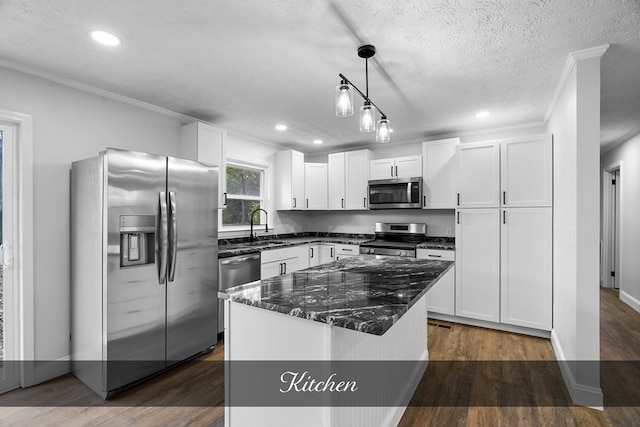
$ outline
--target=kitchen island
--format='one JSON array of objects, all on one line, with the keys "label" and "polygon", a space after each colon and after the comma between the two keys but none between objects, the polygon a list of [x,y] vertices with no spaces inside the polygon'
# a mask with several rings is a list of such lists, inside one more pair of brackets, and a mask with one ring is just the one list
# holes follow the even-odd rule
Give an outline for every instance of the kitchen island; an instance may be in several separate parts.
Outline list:
[{"label": "kitchen island", "polygon": [[454,263],[445,261],[422,260],[413,258],[362,255],[233,288],[220,296],[225,299],[225,358],[228,362],[225,372],[226,405],[225,424],[232,427],[250,425],[277,426],[294,425],[316,426],[397,425],[424,371],[428,358],[426,293]]}]

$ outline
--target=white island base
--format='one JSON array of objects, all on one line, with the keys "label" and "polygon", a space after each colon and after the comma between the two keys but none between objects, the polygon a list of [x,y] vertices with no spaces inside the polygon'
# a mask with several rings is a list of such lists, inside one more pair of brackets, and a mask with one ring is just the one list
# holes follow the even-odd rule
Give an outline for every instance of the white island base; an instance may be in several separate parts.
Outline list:
[{"label": "white island base", "polygon": [[[400,402],[404,402],[404,406],[361,406],[357,407],[337,406],[317,406],[305,407],[275,406],[263,407],[229,406],[229,394],[234,385],[234,369],[241,369],[232,361],[347,361],[351,360],[406,361],[428,361],[426,293],[388,330],[382,335],[374,335],[279,313],[225,299],[225,360],[230,362],[225,369],[225,391],[227,402],[225,409],[225,427],[238,427],[270,426],[277,427],[293,426],[318,427],[397,426],[426,368],[426,363],[416,363],[412,373],[404,379]],[[377,390],[373,392],[385,394],[388,390]],[[279,393],[276,389],[266,392]]]}]

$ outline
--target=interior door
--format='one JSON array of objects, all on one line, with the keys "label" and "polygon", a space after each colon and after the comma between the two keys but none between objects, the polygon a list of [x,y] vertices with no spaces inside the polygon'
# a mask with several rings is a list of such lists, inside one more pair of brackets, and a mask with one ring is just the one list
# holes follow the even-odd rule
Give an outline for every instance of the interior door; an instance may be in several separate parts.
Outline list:
[{"label": "interior door", "polygon": [[[161,261],[155,252],[156,241],[160,236],[160,222],[158,216],[160,198],[166,191],[166,157],[136,152],[109,149],[106,156],[107,168],[107,226],[106,313],[106,359],[109,363],[106,378],[107,391],[114,389],[150,375],[165,367],[165,285],[159,281],[158,267]],[[135,245],[141,256],[144,247],[149,258],[147,263],[138,262],[128,265],[123,259],[122,244],[125,229],[133,233],[134,218],[150,221],[151,228],[155,225],[155,231],[148,239],[149,249],[143,244]],[[136,243],[143,243],[140,237]]]},{"label": "interior door", "polygon": [[217,341],[218,300],[217,295],[218,262],[217,257],[217,191],[218,168],[202,165],[201,163],[169,157],[167,170],[170,219],[169,228],[171,237],[167,289],[167,364],[175,363],[216,345]]}]

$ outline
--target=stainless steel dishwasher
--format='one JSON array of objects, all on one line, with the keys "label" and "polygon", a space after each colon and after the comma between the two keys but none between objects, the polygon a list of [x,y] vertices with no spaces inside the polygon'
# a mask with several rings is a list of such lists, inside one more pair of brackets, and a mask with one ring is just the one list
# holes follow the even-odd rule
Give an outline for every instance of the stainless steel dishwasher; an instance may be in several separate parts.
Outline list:
[{"label": "stainless steel dishwasher", "polygon": [[[255,254],[241,255],[219,259],[219,273],[220,277],[219,284],[219,290],[222,291],[235,286],[255,281],[260,279],[260,274],[261,260],[260,253]],[[218,326],[219,332],[223,332],[224,326],[223,300],[219,299]]]}]

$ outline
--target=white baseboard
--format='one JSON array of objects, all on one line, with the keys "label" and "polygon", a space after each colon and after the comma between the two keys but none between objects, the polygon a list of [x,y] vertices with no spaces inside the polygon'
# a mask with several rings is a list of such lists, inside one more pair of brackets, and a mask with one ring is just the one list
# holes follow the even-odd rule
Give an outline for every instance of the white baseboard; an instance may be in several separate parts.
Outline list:
[{"label": "white baseboard", "polygon": [[34,376],[34,385],[44,382],[71,372],[71,360],[70,356],[65,356],[67,357],[60,358],[54,361],[36,362]]},{"label": "white baseboard", "polygon": [[511,325],[502,323],[498,323],[475,319],[458,316],[439,313],[429,312],[427,317],[430,319],[442,320],[455,323],[459,323],[467,325],[480,327],[502,331],[516,333],[550,339],[550,331],[541,330],[519,326]]},{"label": "white baseboard", "polygon": [[619,293],[619,297],[621,301],[622,301],[634,309],[635,311],[640,312],[640,300],[636,299],[636,298],[620,289]]},{"label": "white baseboard", "polygon": [[571,361],[567,361],[563,350],[556,333],[553,329],[551,332],[551,342],[564,380],[573,402],[578,405],[584,406],[599,410],[604,410],[604,401],[602,391],[600,387],[585,386],[576,382],[575,378],[570,366]]}]

